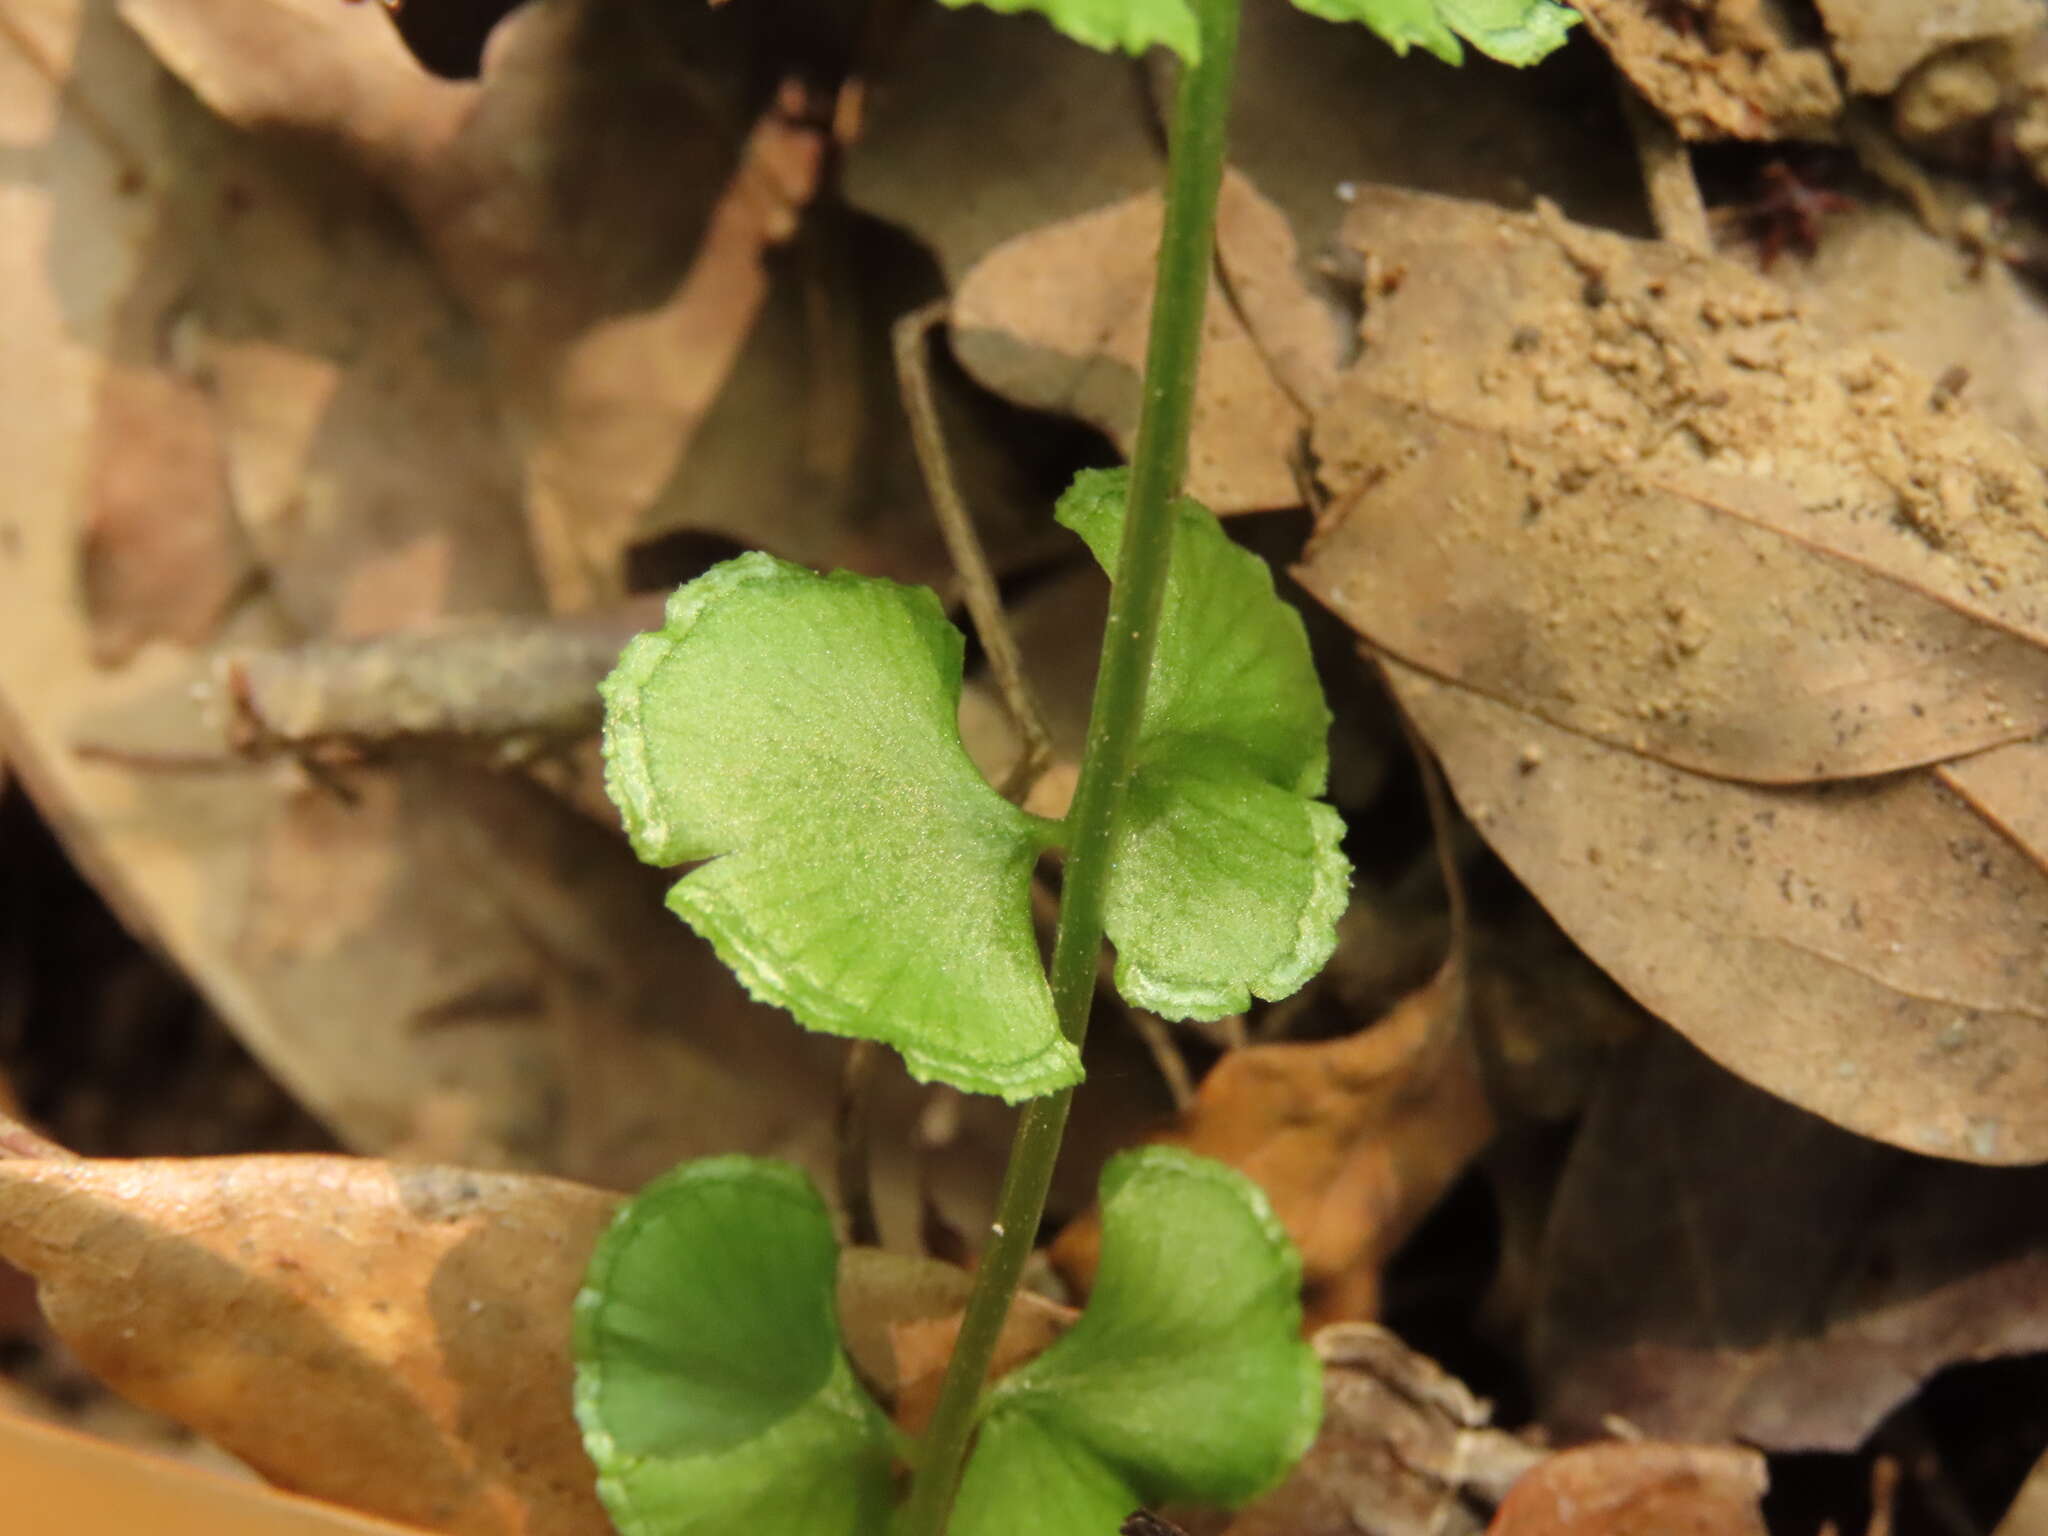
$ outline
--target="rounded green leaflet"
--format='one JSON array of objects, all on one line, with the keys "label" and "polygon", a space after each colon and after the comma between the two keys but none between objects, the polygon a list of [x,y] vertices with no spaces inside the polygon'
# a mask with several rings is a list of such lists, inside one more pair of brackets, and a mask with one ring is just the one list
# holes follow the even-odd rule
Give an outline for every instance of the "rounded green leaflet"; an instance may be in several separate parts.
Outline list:
[{"label": "rounded green leaflet", "polygon": [[[1136,765],[1116,834],[1117,859],[1105,913],[1107,934],[1117,949],[1117,988],[1131,1002],[1170,1017],[1214,1018],[1245,1009],[1253,997],[1289,996],[1317,972],[1335,948],[1336,922],[1348,899],[1350,868],[1340,849],[1344,825],[1334,809],[1316,799],[1326,786],[1329,716],[1300,616],[1277,596],[1267,564],[1231,542],[1214,515],[1184,497],[1177,508],[1172,563]],[[1081,535],[1106,570],[1115,568],[1127,479],[1123,471],[1089,471],[1080,476],[1059,503],[1058,520]]]},{"label": "rounded green leaflet", "polygon": [[1377,32],[1398,54],[1417,44],[1451,65],[1462,63],[1461,37],[1498,62],[1519,66],[1534,65],[1562,45],[1578,14],[1557,0],[1293,0],[1298,9],[1334,22],[1360,22]]},{"label": "rounded green leaflet", "polygon": [[1058,829],[1007,804],[982,778],[962,747],[957,726],[963,642],[930,592],[839,571],[825,577],[757,552],[723,563],[672,596],[662,630],[632,640],[605,685],[607,785],[641,857],[660,866],[709,859],[672,888],[669,905],[710,941],[756,998],[786,1008],[807,1027],[895,1046],[914,1075],[1020,1101],[1079,1081],[1079,1055],[1058,1031],[1029,918],[1028,885],[1034,860]]},{"label": "rounded green leaflet", "polygon": [[[1040,1487],[1045,1508],[1085,1511],[1090,1522],[1119,1498],[1132,1507],[1176,1500],[1236,1506],[1275,1485],[1314,1441],[1322,1407],[1320,1363],[1301,1337],[1300,1260],[1261,1190],[1234,1169],[1176,1148],[1150,1147],[1112,1158],[1102,1179],[1103,1256],[1089,1304],[1076,1325],[1044,1353],[997,1383],[988,1395],[982,1436],[963,1480],[953,1536],[1006,1536],[1030,1528],[1015,1522],[1013,1490]],[[1088,1536],[1111,1527],[1080,1522],[1039,1525],[1045,1536]]]},{"label": "rounded green leaflet", "polygon": [[788,1165],[734,1156],[689,1163],[654,1182],[626,1205],[597,1246],[575,1311],[576,1411],[608,1511],[623,1536],[716,1536],[742,1529],[754,1536],[878,1536],[886,1521],[890,1489],[890,1436],[881,1415],[855,1382],[840,1347],[834,1297],[838,1250],[829,1215],[807,1177]]}]

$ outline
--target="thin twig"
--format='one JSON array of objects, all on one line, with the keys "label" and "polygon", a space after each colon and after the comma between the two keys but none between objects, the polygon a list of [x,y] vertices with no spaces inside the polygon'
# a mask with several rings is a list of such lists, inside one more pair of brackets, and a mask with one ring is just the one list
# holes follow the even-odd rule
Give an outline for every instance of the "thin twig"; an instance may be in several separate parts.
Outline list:
[{"label": "thin twig", "polygon": [[1906,153],[1884,121],[1868,108],[1855,105],[1842,114],[1839,125],[1844,143],[1853,151],[1860,168],[1903,199],[1928,233],[1943,241],[1956,238],[1958,221],[1943,198],[1938,182]]},{"label": "thin twig", "polygon": [[944,540],[961,581],[963,598],[975,625],[1000,694],[1024,742],[1024,752],[1002,788],[1006,798],[1021,800],[1053,760],[1053,742],[1003,610],[997,585],[953,473],[931,384],[928,350],[928,333],[947,316],[947,304],[941,299],[903,316],[893,328],[893,340],[900,391],[917,457]]},{"label": "thin twig", "polygon": [[1695,254],[1712,254],[1712,240],[1705,204],[1694,175],[1688,148],[1667,119],[1644,99],[1627,79],[1617,76],[1617,88],[1623,112],[1635,144],[1645,190],[1655,228],[1663,240]]},{"label": "thin twig", "polygon": [[846,1213],[849,1246],[877,1246],[881,1239],[873,1197],[872,1176],[872,1133],[875,1092],[882,1049],[872,1041],[855,1040],[844,1060],[835,1126],[837,1151],[836,1177],[840,1202]]},{"label": "thin twig", "polygon": [[1130,1008],[1128,1014],[1131,1024],[1150,1052],[1172,1099],[1176,1113],[1185,1112],[1194,1100],[1194,1088],[1191,1076],[1165,1021],[1145,1009]]}]

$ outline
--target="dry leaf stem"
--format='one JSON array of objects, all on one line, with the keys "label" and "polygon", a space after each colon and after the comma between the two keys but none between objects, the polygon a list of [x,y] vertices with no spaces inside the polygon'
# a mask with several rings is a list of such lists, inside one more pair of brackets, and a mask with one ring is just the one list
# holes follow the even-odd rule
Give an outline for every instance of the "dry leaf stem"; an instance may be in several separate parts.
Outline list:
[{"label": "dry leaf stem", "polygon": [[1647,200],[1659,237],[1694,254],[1711,255],[1712,240],[1706,208],[1693,171],[1689,150],[1673,126],[1624,78],[1617,79],[1617,89],[1637,153]]},{"label": "dry leaf stem", "polygon": [[1001,697],[1024,741],[1024,751],[1001,790],[1007,799],[1020,800],[1053,761],[1053,743],[1040,706],[1021,662],[1021,654],[1004,613],[996,581],[953,473],[931,383],[927,347],[931,330],[946,319],[947,302],[939,299],[904,316],[892,328],[899,387],[916,455],[948,552],[962,583],[962,594],[985,651]]},{"label": "dry leaf stem", "polygon": [[[1183,73],[1174,120],[1140,421],[1132,461],[1126,514],[1084,754],[1068,823],[1069,849],[1050,979],[1061,1028],[1078,1047],[1085,1035],[1101,946],[1115,817],[1134,768],[1146,689],[1163,608],[1173,528],[1173,504],[1185,476],[1239,19],[1238,0],[1199,0],[1201,58]],[[1020,1115],[994,1223],[919,1461],[901,1528],[905,1536],[942,1536],[975,1422],[975,1407],[1020,1274],[1033,1247],[1072,1098],[1072,1089],[1030,1102]]]}]

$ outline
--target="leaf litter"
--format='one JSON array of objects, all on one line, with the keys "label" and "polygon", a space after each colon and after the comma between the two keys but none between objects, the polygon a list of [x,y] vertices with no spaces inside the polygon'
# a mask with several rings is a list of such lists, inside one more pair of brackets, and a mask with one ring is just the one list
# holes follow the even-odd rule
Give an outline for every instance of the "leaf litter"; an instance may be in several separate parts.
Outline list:
[{"label": "leaf litter", "polygon": [[1317,452],[1332,497],[1301,572],[1303,583],[1380,646],[1396,688],[1439,753],[1468,812],[1577,941],[1650,1008],[1750,1079],[1865,1134],[1943,1154],[2019,1163],[2048,1153],[2033,1038],[2043,1017],[2038,950],[2048,896],[2037,851],[2008,840],[2027,803],[2018,774],[1982,774],[1978,813],[1922,768],[2020,748],[2048,718],[2048,653],[2041,650],[2042,469],[2020,444],[1963,411],[1930,403],[1931,386],[1869,348],[1832,353],[1812,338],[1781,294],[1733,266],[1533,217],[1385,191],[1360,204],[1358,238],[1411,276],[1366,315],[1367,349],[1318,425]]},{"label": "leaf litter", "polygon": [[[1998,1162],[2041,1156],[2036,1068],[2042,694],[2035,562],[2024,538],[2034,461],[1986,424],[2029,435],[2028,296],[2001,268],[1968,288],[1953,252],[1916,250],[1941,299],[1855,297],[1868,266],[1781,263],[1782,289],[1589,231],[1352,188],[1351,232],[1332,258],[1338,184],[1381,176],[1518,203],[1532,184],[1604,226],[1640,229],[1618,134],[1534,105],[1550,85],[1384,70],[1388,100],[1497,100],[1505,130],[1416,145],[1345,36],[1276,8],[1248,17],[1242,229],[1222,249],[1235,326],[1209,353],[1225,426],[1264,425],[1208,467],[1247,466],[1245,507],[1290,505],[1304,424],[1332,501],[1321,537],[1374,537],[1332,576],[1480,829],[1579,941],[1651,1007],[1765,1088],[1896,1144]],[[183,686],[162,645],[253,644],[273,685],[325,634],[375,648],[391,625],[462,614],[610,607],[622,550],[665,532],[707,529],[797,556],[918,574],[904,531],[862,517],[838,466],[867,463],[833,378],[774,463],[828,466],[731,524],[751,434],[734,389],[789,426],[807,352],[842,345],[810,325],[820,288],[783,283],[791,222],[806,220],[820,103],[786,92],[728,113],[666,189],[658,256],[546,250],[546,188],[497,186],[503,152],[575,98],[552,87],[574,7],[542,5],[503,34],[485,87],[427,85],[377,47],[285,44],[270,95],[206,8],[130,0],[149,44],[230,121],[315,128],[404,205],[471,332],[469,420],[513,422],[514,451],[453,478],[474,529],[377,525],[363,490],[310,523],[292,501],[305,477],[388,431],[325,350],[182,329],[174,359],[196,450],[109,464],[98,484],[180,467],[196,520],[168,531],[198,580],[176,583],[125,533],[103,569],[145,596],[103,604],[91,640],[137,697]],[[1616,1412],[1657,1434],[1845,1446],[1952,1361],[2035,1348],[2031,1235],[1988,1192],[2026,1172],[1958,1167],[1865,1143],[1740,1086],[1661,1034],[1606,1059],[1641,1023],[1572,1030],[1610,1005],[1527,957],[1473,983],[1515,995],[1514,1030],[1462,1043],[1457,1072],[1418,1071],[1413,1001],[1356,1037],[1240,1048],[1209,1071],[1191,1127],[1294,1170],[1274,1182],[1327,1242],[1320,1294],[1344,1316],[1381,1308],[1387,1259],[1503,1123],[1509,1152],[1560,1136],[1604,1071],[1549,1205],[1542,1158],[1529,1176],[1543,1239],[1520,1352],[1554,1428],[1593,1434]],[[1139,73],[994,18],[926,12],[910,22],[868,96],[867,135],[845,146],[848,190],[926,239],[956,298],[954,349],[989,383],[1117,431],[1131,351],[1045,329],[1139,304],[1097,228],[1128,233],[1158,163]],[[1231,1528],[1253,1532],[1757,1530],[1758,1458],[1733,1448],[1614,1442],[1560,1455],[1491,1427],[1472,1394],[1385,1335],[1326,1329],[1327,1431],[1297,1479]],[[348,938],[397,884],[427,825],[493,794],[465,773],[437,785],[341,762],[360,816],[298,779],[275,842],[253,859],[269,947],[301,966],[325,944],[374,977],[393,950]],[[1682,130],[1829,131],[1818,41],[1771,31],[1765,6],[1587,6],[1609,48],[1625,9]],[[603,1006],[581,1014],[567,1059],[573,1122],[539,1161],[621,1171],[651,1153],[700,1059]],[[562,1068],[548,1052],[489,1086],[383,1089],[357,1140],[473,1155],[490,1109]],[[962,1277],[888,1278],[862,1368],[884,1379],[889,1341],[938,1359]],[[437,976],[436,1030],[550,980],[517,954]],[[933,132],[962,111],[1008,113],[1011,133],[1071,135],[1067,151],[996,157],[973,131]],[[1366,977],[1415,971],[1375,953],[1390,931],[1362,904],[1338,963]],[[1360,1092],[1297,1124],[1308,1085],[1376,1057]],[[1686,1277],[1736,1296],[1768,1267],[1785,1293],[1703,1318]],[[1334,985],[1278,1028],[1379,1013]],[[286,622],[248,622],[251,556],[274,572]],[[1343,376],[1351,298],[1331,274],[1365,280],[1364,360]],[[124,697],[105,691],[38,741],[100,732]],[[1866,77],[1841,0],[1820,8],[1852,83]],[[463,223],[494,191],[511,199],[510,245]],[[522,261],[558,275],[536,308],[502,277]],[[311,5],[266,7],[264,25],[356,25]],[[536,889],[514,904],[558,934],[578,927]],[[715,224],[735,266],[717,281],[694,253]],[[422,1438],[487,1487],[473,1443]],[[969,43],[1011,40],[998,90]],[[332,969],[299,978],[301,1010],[327,1006]],[[1856,241],[1898,215],[1876,205],[1840,221]],[[693,333],[714,289],[739,329]],[[1716,1240],[1686,1249],[1672,1225],[1696,1209]],[[1926,382],[1961,359],[1975,378],[1962,394]],[[1869,352],[1872,339],[1907,351],[1920,376]],[[1349,1197],[1394,1167],[1385,1203]],[[307,1084],[354,1082],[307,1056]],[[566,835],[541,866],[583,864]],[[477,563],[483,535],[521,556]],[[156,873],[144,909],[175,913]],[[1503,318],[1492,284],[1533,305]],[[1957,329],[1972,301],[1999,320]],[[1845,1239],[1843,1204],[1870,1215]]]}]

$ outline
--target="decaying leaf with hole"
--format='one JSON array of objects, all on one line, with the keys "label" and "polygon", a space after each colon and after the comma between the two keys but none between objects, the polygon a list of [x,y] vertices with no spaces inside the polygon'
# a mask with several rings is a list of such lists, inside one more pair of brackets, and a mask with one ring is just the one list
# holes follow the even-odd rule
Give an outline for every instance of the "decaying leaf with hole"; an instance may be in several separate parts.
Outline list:
[{"label": "decaying leaf with hole", "polygon": [[[1260,1184],[1302,1255],[1312,1319],[1370,1318],[1377,1313],[1381,1268],[1494,1133],[1494,1118],[1460,1014],[1465,987],[1448,970],[1368,1030],[1336,1041],[1251,1046],[1230,1053],[1207,1075],[1183,1123],[1158,1139],[1228,1163]],[[1067,1227],[1052,1252],[1062,1270],[1083,1282],[1093,1273],[1099,1229],[1092,1213]]]},{"label": "decaying leaf with hole", "polygon": [[1917,1155],[1852,1135],[1742,1082],[1663,1030],[1621,1055],[1573,1144],[1551,1210],[1538,1267],[1528,1355],[1545,1422],[1568,1437],[1594,1433],[1613,1414],[1660,1438],[1738,1440],[1770,1450],[1852,1452],[1930,1376],[1950,1365],[2048,1349],[2048,1168],[1989,1168]]},{"label": "decaying leaf with hole", "polygon": [[2048,504],[2040,463],[1881,352],[1822,348],[1781,291],[1728,263],[1480,206],[1381,190],[1361,199],[1350,237],[1407,278],[1368,310],[1364,353],[1318,421],[1315,443],[1330,499],[1301,573],[1304,584],[1369,640],[1480,828],[1573,938],[1639,999],[1736,1072],[1855,1131],[1923,1151],[1999,1163],[2048,1157],[2048,974],[2037,961],[2048,926],[2048,869],[2026,833],[2040,796],[2022,765],[2048,720]]}]

